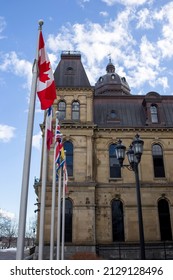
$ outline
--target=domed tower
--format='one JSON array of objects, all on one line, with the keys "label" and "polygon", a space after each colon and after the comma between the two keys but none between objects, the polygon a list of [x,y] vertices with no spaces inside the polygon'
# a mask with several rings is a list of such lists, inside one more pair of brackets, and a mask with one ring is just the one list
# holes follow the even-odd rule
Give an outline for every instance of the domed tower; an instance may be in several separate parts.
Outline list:
[{"label": "domed tower", "polygon": [[115,71],[115,67],[112,63],[110,58],[107,66],[106,67],[106,74],[100,77],[95,85],[95,95],[101,95],[99,94],[108,95],[130,95],[130,89],[125,77],[120,77]]}]

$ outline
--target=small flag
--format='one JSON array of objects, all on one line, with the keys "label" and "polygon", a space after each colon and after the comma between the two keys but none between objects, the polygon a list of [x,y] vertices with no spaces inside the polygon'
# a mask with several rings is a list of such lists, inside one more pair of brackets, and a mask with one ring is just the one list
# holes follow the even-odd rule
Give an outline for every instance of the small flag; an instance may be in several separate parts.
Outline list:
[{"label": "small flag", "polygon": [[48,56],[45,49],[44,39],[43,38],[42,31],[40,31],[39,40],[38,60],[38,71],[37,88],[37,92],[41,105],[41,109],[44,110],[48,109],[53,103],[56,97],[56,89],[53,74]]},{"label": "small flag", "polygon": [[58,124],[56,128],[56,136],[55,134],[56,140],[55,138],[56,142],[62,142],[62,135],[60,131],[60,125]]},{"label": "small flag", "polygon": [[64,178],[65,192],[66,194],[68,191],[67,185],[68,181],[68,175],[67,170],[66,161],[65,159],[63,166]]},{"label": "small flag", "polygon": [[47,115],[46,119],[47,125],[47,149],[50,150],[51,145],[53,142],[53,137],[52,122],[52,118],[53,114],[52,107],[51,105],[47,111]]},{"label": "small flag", "polygon": [[60,131],[60,127],[59,123],[56,127],[55,138],[55,157],[56,171],[57,177],[58,175],[58,171],[61,165],[62,165],[61,162],[62,161],[61,154],[63,147],[62,139],[62,135]]}]

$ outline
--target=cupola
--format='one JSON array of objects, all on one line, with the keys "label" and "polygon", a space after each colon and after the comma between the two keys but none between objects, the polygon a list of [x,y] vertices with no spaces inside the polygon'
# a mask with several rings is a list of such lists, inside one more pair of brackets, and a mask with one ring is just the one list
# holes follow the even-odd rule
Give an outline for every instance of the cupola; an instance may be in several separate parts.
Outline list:
[{"label": "cupola", "polygon": [[106,95],[130,95],[130,89],[125,77],[120,77],[115,71],[115,67],[110,58],[109,61],[109,62],[106,67],[106,74],[100,77],[99,78],[95,85],[95,95],[101,94]]}]

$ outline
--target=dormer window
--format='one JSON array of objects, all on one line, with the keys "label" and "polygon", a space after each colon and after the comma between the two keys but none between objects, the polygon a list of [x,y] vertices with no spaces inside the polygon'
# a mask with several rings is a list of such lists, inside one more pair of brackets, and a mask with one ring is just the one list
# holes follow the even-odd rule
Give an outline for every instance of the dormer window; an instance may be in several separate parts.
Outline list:
[{"label": "dormer window", "polygon": [[99,82],[103,82],[103,78],[101,76],[99,79]]},{"label": "dormer window", "polygon": [[69,75],[74,74],[74,69],[71,67],[67,67],[66,71],[66,75],[67,73]]},{"label": "dormer window", "polygon": [[111,110],[111,111],[110,115],[111,119],[115,119],[116,118],[116,114],[115,110]]},{"label": "dormer window", "polygon": [[158,110],[156,105],[152,104],[150,107],[151,118],[151,122],[154,123],[158,123]]},{"label": "dormer window", "polygon": [[111,76],[112,80],[115,80],[115,75],[113,73]]}]

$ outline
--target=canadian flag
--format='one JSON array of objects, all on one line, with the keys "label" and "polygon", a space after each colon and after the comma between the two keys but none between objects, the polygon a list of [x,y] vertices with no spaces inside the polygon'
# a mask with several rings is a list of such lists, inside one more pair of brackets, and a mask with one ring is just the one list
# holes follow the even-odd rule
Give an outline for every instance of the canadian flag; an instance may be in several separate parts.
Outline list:
[{"label": "canadian flag", "polygon": [[40,31],[39,40],[38,59],[38,71],[37,88],[37,92],[41,105],[41,109],[44,110],[48,109],[53,103],[56,97],[56,90],[53,73],[51,67],[49,59],[45,49],[44,39],[43,38],[42,31]]}]

